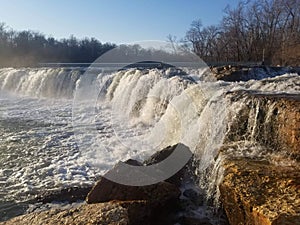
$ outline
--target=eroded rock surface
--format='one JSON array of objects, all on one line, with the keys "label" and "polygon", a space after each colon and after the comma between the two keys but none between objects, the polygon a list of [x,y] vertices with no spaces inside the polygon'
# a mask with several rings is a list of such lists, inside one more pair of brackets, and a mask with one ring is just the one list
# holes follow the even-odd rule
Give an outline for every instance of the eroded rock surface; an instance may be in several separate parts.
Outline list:
[{"label": "eroded rock surface", "polygon": [[285,152],[290,155],[294,159],[300,159],[300,96],[293,94],[262,94],[254,92],[239,91],[239,92],[230,93],[232,103],[242,99],[244,103],[233,120],[230,128],[230,132],[227,136],[227,142],[245,140],[254,141],[262,145],[267,147],[270,151]]},{"label": "eroded rock surface", "polygon": [[220,187],[222,197],[222,201],[229,221],[231,225],[246,224],[278,225],[281,224],[300,224],[300,165],[286,166],[277,166],[265,161],[259,161],[243,158],[245,159],[228,159],[225,163],[225,172],[224,179]]},{"label": "eroded rock surface", "polygon": [[300,100],[299,95],[279,94],[261,94],[254,92],[241,92],[230,93],[232,102],[243,99],[243,105],[238,109],[237,116],[233,117],[226,139],[219,156],[223,158],[224,178],[220,185],[221,198],[230,224],[235,225],[271,225],[300,224],[300,150]]}]

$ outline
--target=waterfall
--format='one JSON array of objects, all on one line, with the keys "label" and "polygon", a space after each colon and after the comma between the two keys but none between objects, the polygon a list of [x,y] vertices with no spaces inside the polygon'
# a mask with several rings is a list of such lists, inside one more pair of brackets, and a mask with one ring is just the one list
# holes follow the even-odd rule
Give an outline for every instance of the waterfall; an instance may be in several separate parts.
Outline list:
[{"label": "waterfall", "polygon": [[[73,114],[73,127],[75,134],[79,136],[75,143],[84,149],[81,153],[89,165],[98,166],[103,172],[120,160],[124,161],[129,158],[143,160],[162,148],[181,142],[189,147],[194,154],[198,167],[196,172],[199,177],[199,183],[207,192],[210,197],[218,194],[217,186],[222,176],[222,162],[224,155],[220,154],[220,149],[225,147],[229,149],[237,146],[233,154],[243,156],[246,148],[250,149],[268,141],[268,127],[262,129],[261,114],[262,106],[264,111],[265,126],[270,126],[273,115],[277,113],[274,104],[264,104],[253,101],[245,94],[250,93],[300,93],[299,75],[289,74],[257,81],[237,82],[233,83],[221,81],[215,81],[207,72],[201,70],[195,71],[184,70],[180,71],[173,68],[163,69],[130,69],[118,71],[103,77],[102,73],[89,73],[84,69],[75,68],[71,69],[63,68],[41,68],[37,69],[27,68],[17,69],[8,68],[0,70],[0,92],[11,92],[21,96],[38,97],[53,99],[74,99]],[[256,148],[256,155],[263,155],[264,148]],[[246,118],[247,124],[242,128],[241,118]],[[86,105],[81,109],[81,104],[83,100],[88,100]],[[89,133],[94,129],[95,133]]]},{"label": "waterfall", "polygon": [[0,69],[0,90],[7,91],[23,95],[35,97],[62,98],[73,98],[73,92],[75,89],[76,83],[82,74],[84,72],[80,69],[54,68],[39,68],[35,69],[29,68],[16,69],[12,68],[7,68],[3,69]]}]

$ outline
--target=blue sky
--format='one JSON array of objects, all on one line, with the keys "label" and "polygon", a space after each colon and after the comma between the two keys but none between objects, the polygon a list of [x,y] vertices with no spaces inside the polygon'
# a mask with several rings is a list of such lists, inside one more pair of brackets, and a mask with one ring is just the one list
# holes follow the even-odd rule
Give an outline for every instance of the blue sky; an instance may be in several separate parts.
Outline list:
[{"label": "blue sky", "polygon": [[190,25],[193,20],[200,19],[204,25],[218,24],[222,17],[224,8],[229,4],[233,7],[237,5],[238,0],[224,1],[226,0],[168,0],[98,0],[25,0],[0,0],[0,22],[3,22],[10,27],[16,30],[30,30],[39,31],[49,36],[52,36],[58,39],[68,37],[72,34],[79,38],[90,37],[94,37],[98,39],[102,42],[125,43],[146,40],[166,40],[167,35],[171,34],[180,38],[184,36]]}]

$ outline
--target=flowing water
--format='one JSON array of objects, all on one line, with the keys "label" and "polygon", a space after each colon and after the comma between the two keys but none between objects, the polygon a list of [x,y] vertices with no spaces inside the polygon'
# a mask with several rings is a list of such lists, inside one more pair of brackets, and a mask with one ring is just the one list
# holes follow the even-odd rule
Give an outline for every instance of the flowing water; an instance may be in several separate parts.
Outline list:
[{"label": "flowing water", "polygon": [[[199,185],[207,191],[207,195],[216,195],[216,184],[220,181],[222,170],[218,166],[221,159],[215,158],[224,141],[231,118],[238,116],[239,108],[244,103],[242,98],[233,104],[225,97],[228,91],[249,90],[265,93],[300,93],[300,80],[298,74],[285,74],[277,77],[233,83],[216,81],[201,70],[180,71],[173,68],[160,70],[156,69],[131,69],[115,72],[106,76],[100,73],[89,74],[85,68],[25,68],[21,69],[7,68],[0,70],[0,209],[0,220],[5,220],[11,217],[25,212],[29,206],[26,202],[45,190],[51,190],[93,184],[98,177],[103,174],[119,161],[131,158],[142,161],[158,150],[181,141],[194,152],[198,167],[197,171],[202,181]],[[210,167],[213,169],[205,176],[201,172]],[[95,98],[88,101],[91,93]]]}]

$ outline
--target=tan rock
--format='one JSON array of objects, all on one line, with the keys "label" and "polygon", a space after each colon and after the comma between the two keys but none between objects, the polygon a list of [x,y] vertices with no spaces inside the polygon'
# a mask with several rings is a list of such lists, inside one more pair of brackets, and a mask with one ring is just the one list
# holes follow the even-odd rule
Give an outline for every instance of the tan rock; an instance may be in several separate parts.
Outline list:
[{"label": "tan rock", "polygon": [[233,141],[246,140],[255,141],[264,146],[268,147],[271,151],[286,152],[294,159],[300,159],[300,96],[291,94],[261,94],[242,91],[232,93],[231,101],[235,102],[237,98],[242,98],[245,103],[238,113],[239,116],[232,122],[230,130],[234,131],[227,136],[227,142]]},{"label": "tan rock", "polygon": [[295,224],[300,224],[300,165],[288,166],[279,166],[273,165],[265,161],[257,161],[249,159],[238,159],[230,158],[224,163],[225,171],[224,179],[220,186],[220,190],[224,207],[229,221],[231,225],[245,224],[250,225],[272,225]]},{"label": "tan rock", "polygon": [[13,218],[8,221],[0,223],[0,225],[70,225],[138,225],[142,224],[145,225],[155,224],[164,225],[157,222],[153,216],[150,208],[146,201],[111,201],[111,202],[92,204],[85,204],[78,207],[64,210],[60,209],[54,209],[41,212],[37,212],[28,214]]},{"label": "tan rock", "polygon": [[300,99],[299,95],[287,94],[263,94],[247,91],[237,91],[229,94],[232,104],[238,100],[244,103],[232,120],[219,157],[224,158],[224,178],[220,185],[221,198],[230,224],[235,225],[269,225],[300,224],[300,113]]},{"label": "tan rock", "polygon": [[68,225],[72,225],[76,224],[81,225],[101,225],[128,225],[129,221],[128,210],[119,203],[112,202],[110,203],[103,204],[83,205],[79,207],[66,210],[52,209],[52,210],[24,215],[14,218],[6,222],[0,223],[2,225],[57,225],[61,224]]}]

